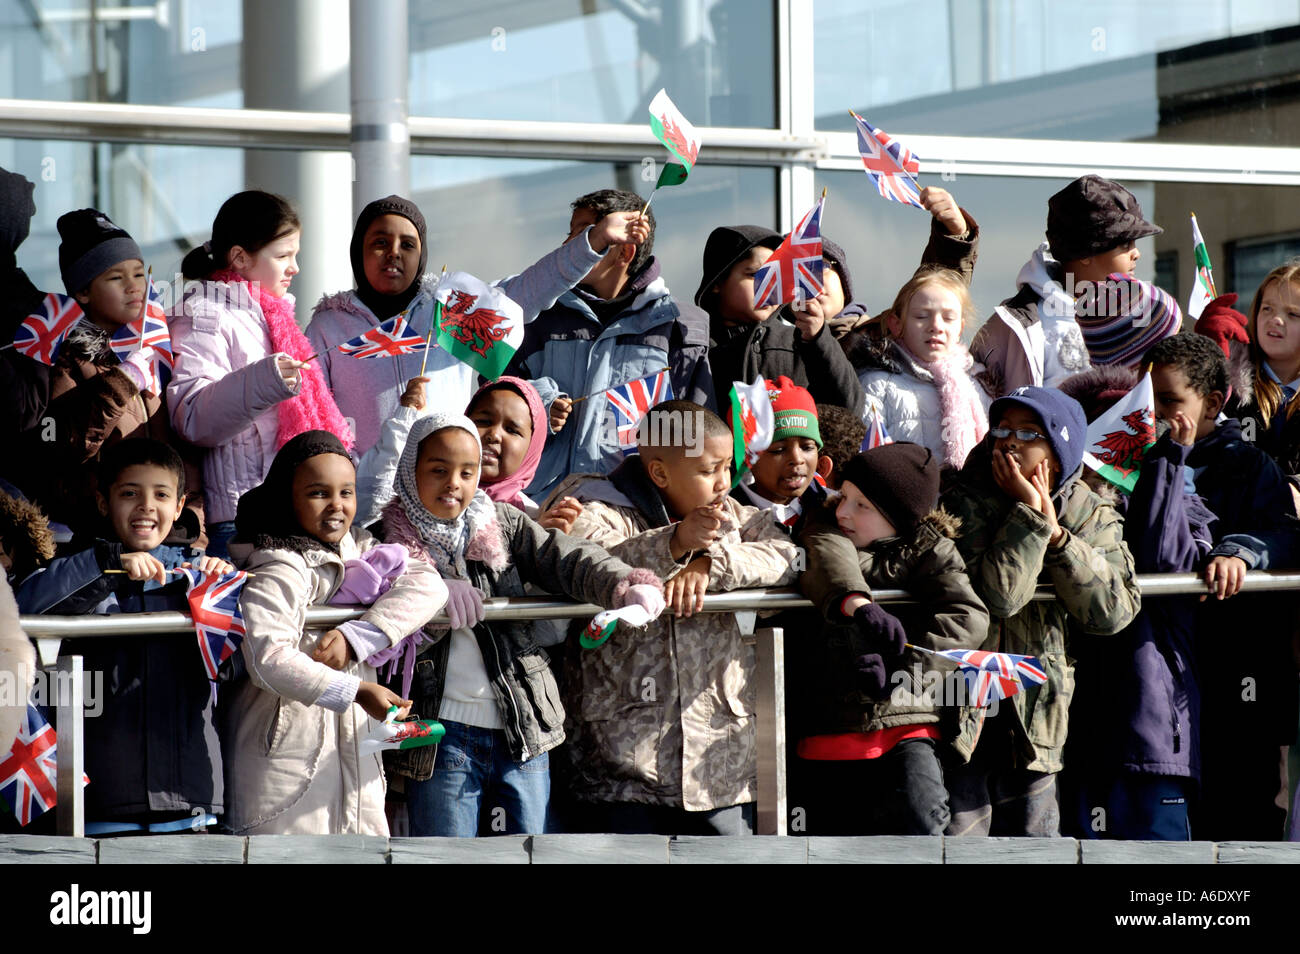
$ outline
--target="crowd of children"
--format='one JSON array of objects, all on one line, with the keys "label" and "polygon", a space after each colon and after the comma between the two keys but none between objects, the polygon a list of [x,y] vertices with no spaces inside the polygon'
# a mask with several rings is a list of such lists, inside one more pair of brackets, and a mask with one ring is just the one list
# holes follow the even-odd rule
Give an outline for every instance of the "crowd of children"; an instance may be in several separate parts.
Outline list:
[{"label": "crowd of children", "polygon": [[[303,229],[289,201],[254,189],[228,198],[216,213],[210,239],[184,258],[187,286],[167,314],[174,361],[161,373],[111,344],[146,309],[148,264],[133,238],[94,208],[60,216],[60,275],[83,314],[49,362],[0,348],[5,430],[15,450],[0,463],[0,609],[11,626],[10,588],[22,614],[115,614],[185,609],[188,575],[243,572],[241,646],[213,672],[188,639],[131,635],[65,641],[105,683],[104,712],[86,720],[89,832],[361,833],[459,836],[557,831],[740,835],[755,831],[757,759],[753,614],[703,612],[706,593],[798,585],[813,606],[763,616],[785,630],[791,829],[812,834],[1016,835],[1185,840],[1283,839],[1291,810],[1285,762],[1300,723],[1294,595],[1240,593],[1246,572],[1300,565],[1300,260],[1274,268],[1242,315],[1232,294],[1211,301],[1191,331],[1168,293],[1134,277],[1138,240],[1160,232],[1120,183],[1085,175],[1049,199],[1045,239],[982,327],[969,291],[980,229],[944,189],[921,190],[933,227],[919,267],[877,317],[858,301],[845,250],[824,238],[824,291],[795,305],[755,307],[753,277],[782,239],[762,225],[719,226],[706,238],[694,304],[673,297],[653,254],[655,219],[640,195],[608,189],[574,199],[565,243],[498,286],[522,307],[526,333],[505,374],[489,382],[445,351],[354,361],[335,347],[399,314],[423,338],[437,317],[424,214],[411,200],[391,195],[364,207],[351,238],[352,288],[322,298],[308,319],[290,294]],[[0,337],[11,339],[44,298],[16,263],[35,210],[32,182],[0,169]],[[1090,428],[1150,375],[1155,422],[1134,481],[1117,487],[1088,456]],[[580,646],[582,622],[488,618],[487,600],[544,593],[636,614],[647,623]],[[1004,699],[975,699],[949,656],[979,650],[1028,656],[1043,677]],[[772,438],[736,479],[729,392],[761,377],[772,406]],[[633,451],[611,425],[602,392],[663,370],[673,396],[643,412]],[[380,753],[366,742],[392,715],[441,723],[439,745]],[[1141,596],[1138,573],[1198,573],[1205,595]],[[333,628],[307,624],[309,607],[361,606],[363,615]],[[32,668],[25,645],[5,641],[5,666]],[[909,602],[877,604],[877,589],[906,589]]]}]

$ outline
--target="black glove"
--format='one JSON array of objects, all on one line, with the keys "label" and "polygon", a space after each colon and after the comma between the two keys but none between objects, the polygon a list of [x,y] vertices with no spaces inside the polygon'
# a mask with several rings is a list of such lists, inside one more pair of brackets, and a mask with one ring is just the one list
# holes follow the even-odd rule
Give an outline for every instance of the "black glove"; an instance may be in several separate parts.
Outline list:
[{"label": "black glove", "polygon": [[900,657],[904,652],[907,639],[903,626],[897,618],[885,611],[877,603],[867,603],[855,611],[853,615],[870,651],[890,659]]},{"label": "black glove", "polygon": [[887,675],[885,663],[881,655],[876,653],[859,656],[856,661],[857,673],[857,684],[860,691],[872,699],[884,699],[887,680]]}]

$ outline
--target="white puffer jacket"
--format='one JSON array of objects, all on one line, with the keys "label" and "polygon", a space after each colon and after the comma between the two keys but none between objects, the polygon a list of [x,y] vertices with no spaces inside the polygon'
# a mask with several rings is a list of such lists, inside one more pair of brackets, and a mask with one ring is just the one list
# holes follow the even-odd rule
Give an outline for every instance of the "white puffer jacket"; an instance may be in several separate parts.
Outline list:
[{"label": "white puffer jacket", "polygon": [[169,318],[175,365],[166,398],[174,429],[193,444],[209,449],[204,459],[203,470],[207,521],[212,522],[234,521],[239,496],[263,481],[275,454],[279,419],[276,405],[298,393],[287,386],[279,373],[263,313],[243,282],[226,284],[208,282],[191,284]]}]

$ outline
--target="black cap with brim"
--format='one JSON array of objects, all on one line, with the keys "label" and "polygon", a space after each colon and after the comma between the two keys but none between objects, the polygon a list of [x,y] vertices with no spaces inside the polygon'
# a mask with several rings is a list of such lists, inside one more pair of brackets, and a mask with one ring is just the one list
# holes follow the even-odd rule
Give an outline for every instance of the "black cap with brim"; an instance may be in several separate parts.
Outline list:
[{"label": "black cap with brim", "polygon": [[708,237],[703,255],[703,279],[694,297],[695,304],[703,307],[703,300],[710,289],[725,278],[727,274],[740,258],[759,245],[775,250],[781,244],[782,236],[768,227],[749,225],[716,227]]}]

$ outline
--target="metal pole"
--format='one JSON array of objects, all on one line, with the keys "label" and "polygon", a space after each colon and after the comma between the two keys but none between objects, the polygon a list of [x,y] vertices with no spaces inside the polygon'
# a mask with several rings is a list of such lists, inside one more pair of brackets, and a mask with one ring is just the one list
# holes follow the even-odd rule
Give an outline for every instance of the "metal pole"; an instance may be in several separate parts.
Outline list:
[{"label": "metal pole", "polygon": [[84,772],[84,709],[83,705],[84,683],[83,656],[63,656],[58,660],[56,685],[57,715],[57,785],[56,830],[59,835],[83,837],[85,833],[83,776]]},{"label": "metal pole", "polygon": [[351,153],[353,165],[352,211],[354,219],[368,202],[394,193],[410,197],[410,140],[408,122],[408,69],[409,59],[408,10],[406,0],[350,0],[350,43]]},{"label": "metal pole", "polygon": [[757,803],[757,835],[786,835],[788,831],[787,754],[783,630],[779,628],[762,628],[756,631],[756,665],[755,670],[758,798]]}]

